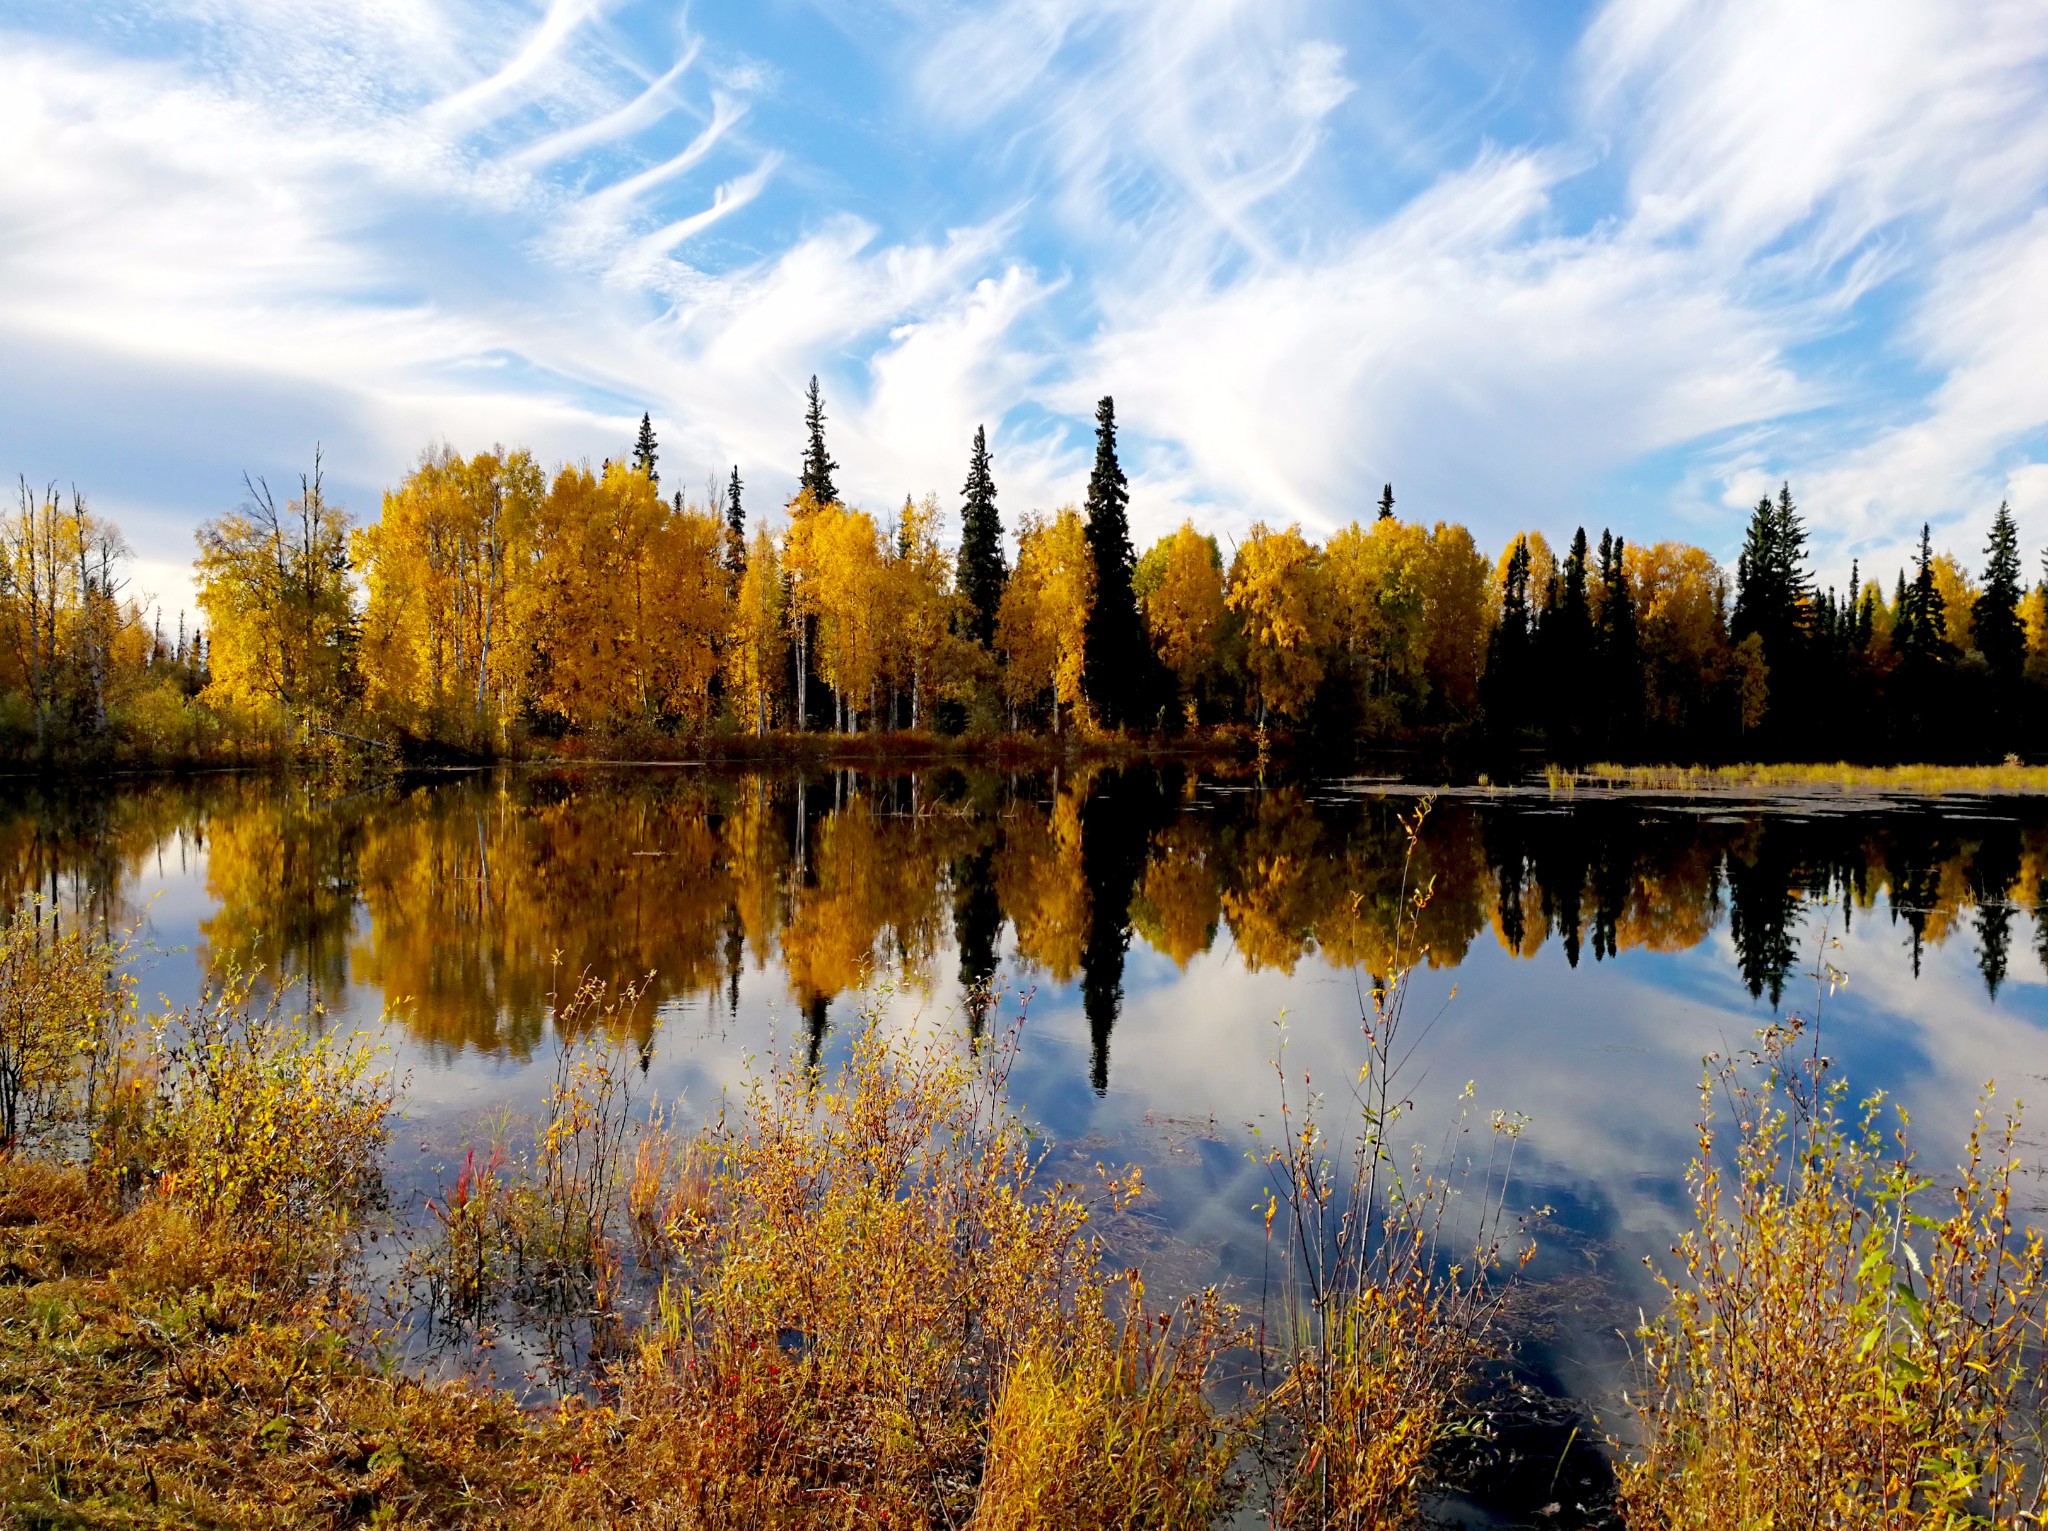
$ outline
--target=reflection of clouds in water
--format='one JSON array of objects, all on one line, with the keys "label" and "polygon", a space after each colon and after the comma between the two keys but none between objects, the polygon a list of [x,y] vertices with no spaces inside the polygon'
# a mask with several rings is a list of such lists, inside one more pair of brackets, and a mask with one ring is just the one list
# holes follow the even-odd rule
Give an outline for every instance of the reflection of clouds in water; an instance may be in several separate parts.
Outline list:
[{"label": "reflection of clouds in water", "polygon": [[[82,803],[31,793],[0,818],[0,878],[17,894],[56,882],[71,917],[146,922],[156,946],[141,992],[191,999],[209,961],[273,962],[320,989],[333,1025],[377,1024],[385,995],[406,999],[386,1033],[391,1068],[409,1080],[393,1171],[415,1187],[447,1172],[456,1143],[500,1109],[529,1122],[545,1098],[557,1053],[545,995],[582,967],[609,978],[656,974],[644,1011],[604,1040],[627,1058],[636,1102],[659,1099],[695,1122],[768,1061],[840,1056],[859,1008],[966,1042],[973,1019],[960,971],[993,972],[1007,993],[986,1028],[999,1035],[1031,992],[1012,1088],[1067,1175],[1132,1158],[1145,1164],[1157,1222],[1124,1233],[1174,1239],[1185,1279],[1255,1272],[1264,1254],[1252,1206],[1263,1183],[1244,1129],[1276,1117],[1275,1019],[1286,1015],[1289,1077],[1308,1071],[1335,1099],[1362,1061],[1361,988],[1389,960],[1403,903],[1401,800],[1208,790],[1093,768],[1058,777],[812,778],[514,772],[325,802],[256,780],[161,784]],[[1409,1135],[1435,1144],[1470,1079],[1479,1122],[1494,1108],[1526,1115],[1517,1202],[1551,1201],[1622,1295],[1643,1295],[1640,1256],[1662,1257],[1679,1232],[1702,1054],[1741,1046],[1777,1010],[1810,1011],[1820,888],[1856,902],[1831,958],[1851,983],[1826,1003],[1825,1044],[1856,1091],[1889,1090],[1913,1110],[1930,1162],[1948,1163],[1986,1078],[2007,1102],[2048,1081],[2048,991],[2033,908],[2048,866],[2048,809],[1793,818],[1735,804],[1709,815],[1630,800],[1516,807],[1441,801],[1425,827],[1418,870],[1437,881],[1422,921],[1434,964],[1417,972],[1406,1025]],[[2010,899],[1998,997],[1988,994],[1984,904]]]}]

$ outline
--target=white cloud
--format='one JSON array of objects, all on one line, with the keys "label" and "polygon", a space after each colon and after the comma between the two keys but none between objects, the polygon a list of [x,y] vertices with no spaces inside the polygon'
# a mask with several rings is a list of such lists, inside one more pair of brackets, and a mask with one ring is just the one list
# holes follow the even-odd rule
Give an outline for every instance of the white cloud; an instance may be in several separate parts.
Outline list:
[{"label": "white cloud", "polygon": [[[871,131],[870,181],[836,181],[802,136],[807,117],[760,95],[782,89],[782,60],[753,60],[696,30],[635,42],[608,0],[165,0],[151,11],[180,36],[205,40],[153,60],[13,31],[0,49],[0,330],[15,345],[157,379],[185,366],[273,420],[291,400],[293,432],[351,443],[361,483],[400,473],[424,439],[529,440],[544,451],[601,455],[645,406],[663,426],[666,463],[689,480],[736,460],[761,495],[780,495],[794,459],[803,380],[824,378],[843,482],[872,509],[924,488],[951,494],[978,422],[996,428],[1007,507],[1048,506],[1079,491],[1087,420],[1100,393],[1115,392],[1129,433],[1141,535],[1192,511],[1225,529],[1275,515],[1326,527],[1356,510],[1358,485],[1393,478],[1405,512],[1469,519],[1484,538],[1518,525],[1568,524],[1601,481],[1660,454],[1679,486],[1631,530],[1667,532],[1677,510],[1717,517],[1700,533],[1725,551],[1749,489],[1789,473],[1813,518],[1823,554],[1899,543],[1924,513],[1976,538],[1975,519],[2011,492],[2028,516],[2040,466],[2027,459],[2048,416],[2032,356],[2048,338],[2048,13],[2014,0],[1610,0],[1577,48],[1576,95],[1546,141],[1486,143],[1445,126],[1472,104],[1398,87],[1412,61],[1340,8],[1259,6],[1249,0],[1002,0],[990,6],[868,7],[845,29],[900,79],[874,88],[900,114],[877,125],[850,104],[830,131]],[[1364,197],[1359,156],[1385,151],[1400,175]],[[1373,115],[1403,99],[1446,118],[1389,129]],[[1439,54],[1461,42],[1445,15],[1415,45]],[[177,410],[130,412],[143,442]],[[0,424],[0,449],[34,457],[32,439]],[[920,210],[894,200],[934,164]]]}]

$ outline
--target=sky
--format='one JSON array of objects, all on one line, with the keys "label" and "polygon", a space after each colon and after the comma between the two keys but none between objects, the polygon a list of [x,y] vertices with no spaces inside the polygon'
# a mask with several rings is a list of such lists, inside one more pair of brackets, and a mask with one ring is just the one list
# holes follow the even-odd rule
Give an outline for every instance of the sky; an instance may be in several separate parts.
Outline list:
[{"label": "sky", "polygon": [[545,464],[625,455],[643,409],[654,418],[664,487],[696,494],[737,465],[751,513],[774,515],[795,487],[806,381],[819,377],[843,496],[878,514],[931,491],[956,509],[974,429],[988,426],[1005,520],[1083,498],[1097,398],[1114,396],[1140,546],[1189,518],[1228,541],[1259,519],[1321,534],[1364,515],[1389,480],[1404,517],[1465,522],[1490,552],[1524,527],[1693,540],[1733,563],[1748,506],[1789,478],[1827,585],[1857,556],[1888,578],[1924,522],[1974,568],[1997,503],[2012,502],[2032,574],[2048,537],[2048,0],[993,0],[0,0],[0,473],[77,489],[128,533],[139,591],[185,605],[195,525],[245,499],[244,473],[294,488],[319,446],[330,492],[366,520],[426,447],[528,446]]}]

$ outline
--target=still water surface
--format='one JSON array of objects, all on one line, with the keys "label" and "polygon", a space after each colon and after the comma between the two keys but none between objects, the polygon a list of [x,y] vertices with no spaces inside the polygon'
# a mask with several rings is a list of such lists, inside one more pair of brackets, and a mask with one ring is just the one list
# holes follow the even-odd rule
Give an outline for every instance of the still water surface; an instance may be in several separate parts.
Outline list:
[{"label": "still water surface", "polygon": [[[1418,1136],[1438,1131],[1469,1080],[1476,1105],[1528,1117],[1510,1198],[1539,1232],[1536,1297],[1526,1306],[1526,1366],[1541,1386],[1612,1423],[1637,1307],[1655,1303],[1643,1258],[1663,1259],[1679,1228],[1702,1054],[1741,1045],[1775,1013],[1813,1008],[1817,953],[1849,976],[1823,1010],[1824,1042],[1856,1089],[1893,1092],[1936,1162],[1948,1162],[1987,1080],[2003,1097],[2048,1097],[2048,801],[1440,795],[1408,848],[1417,794],[1355,781],[1275,784],[1148,769],[1009,775],[720,774],[694,768],[469,773],[327,800],[269,781],[227,777],[63,793],[22,788],[0,800],[0,874],[85,918],[143,930],[142,991],[180,1004],[227,968],[278,974],[293,1003],[325,1006],[325,1024],[379,1025],[406,1088],[392,1176],[411,1195],[441,1183],[487,1117],[534,1110],[554,1073],[549,994],[575,974],[649,981],[612,1041],[632,1051],[644,1093],[701,1113],[762,1058],[832,1055],[863,1006],[971,1034],[1024,1019],[1012,1092],[1066,1164],[1140,1163],[1152,1189],[1148,1218],[1126,1233],[1162,1287],[1256,1280],[1264,1254],[1249,1125],[1274,1118],[1276,1056],[1326,1082],[1356,1072],[1362,995],[1375,976],[1415,960],[1406,1079]],[[1404,889],[1430,889],[1413,931],[1401,928]]]}]

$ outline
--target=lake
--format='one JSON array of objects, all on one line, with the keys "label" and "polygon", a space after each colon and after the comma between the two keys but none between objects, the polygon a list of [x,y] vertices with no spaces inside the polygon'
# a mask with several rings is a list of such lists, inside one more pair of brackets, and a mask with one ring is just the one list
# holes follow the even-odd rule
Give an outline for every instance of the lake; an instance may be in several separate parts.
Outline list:
[{"label": "lake", "polygon": [[181,1005],[226,971],[264,972],[312,1025],[377,1027],[406,1086],[390,1171],[403,1210],[452,1177],[464,1143],[536,1108],[555,1073],[549,995],[581,974],[646,985],[596,1042],[629,1050],[638,1092],[688,1120],[769,1059],[832,1058],[862,1008],[974,1037],[1020,1026],[1011,1092],[1068,1175],[1100,1163],[1142,1165],[1151,1195],[1113,1239],[1166,1290],[1218,1280],[1254,1294],[1266,1258],[1251,1126],[1274,1121],[1284,1068],[1339,1087],[1363,1059],[1360,1018],[1374,980],[1413,963],[1402,1080],[1417,1137],[1440,1138],[1469,1082],[1473,1106],[1527,1117],[1509,1195],[1540,1243],[1518,1321],[1522,1375],[1550,1404],[1517,1480],[1479,1497],[1502,1514],[1600,1489],[1585,1439],[1615,1427],[1636,1312],[1657,1302],[1645,1260],[1663,1261],[1682,1224],[1703,1054],[1741,1047],[1776,1014],[1814,1011],[1823,961],[1848,979],[1821,1004],[1821,1042],[1858,1093],[1884,1089],[1906,1106],[1930,1163],[1950,1163],[1988,1080],[2003,1100],[2048,1095],[2048,800],[1442,793],[1358,780],[1270,781],[1177,768],[744,774],[684,766],[458,773],[341,796],[236,775],[61,789],[17,784],[0,796],[0,874],[76,918],[139,931],[142,993]]}]

